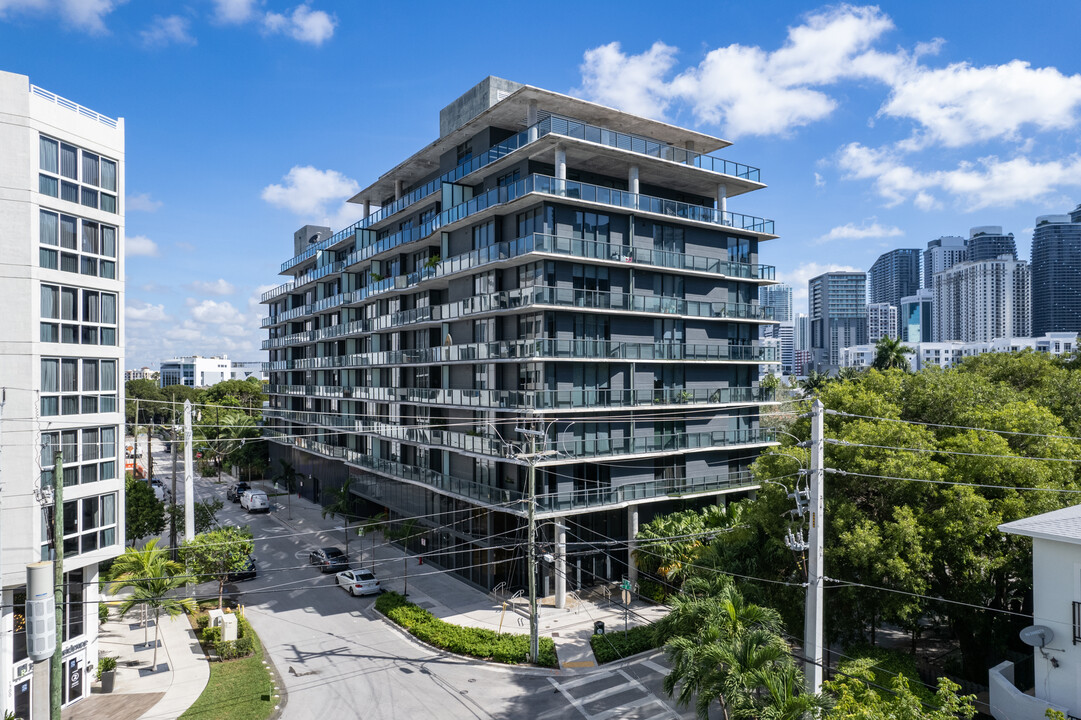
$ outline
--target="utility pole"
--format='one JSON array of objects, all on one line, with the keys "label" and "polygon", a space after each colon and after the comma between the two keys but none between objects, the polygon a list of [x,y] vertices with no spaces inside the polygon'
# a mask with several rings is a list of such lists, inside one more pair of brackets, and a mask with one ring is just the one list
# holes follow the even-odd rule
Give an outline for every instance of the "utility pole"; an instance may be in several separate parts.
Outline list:
[{"label": "utility pole", "polygon": [[535,518],[536,504],[535,479],[537,454],[536,445],[536,438],[546,434],[536,430],[523,428],[515,428],[515,432],[530,436],[530,452],[527,459],[529,465],[528,474],[528,532],[528,589],[530,609],[530,660],[533,664],[538,662],[539,654],[539,648],[536,576],[536,540],[535,536],[536,524]]},{"label": "utility pole", "polygon": [[53,493],[53,507],[54,585],[56,634],[55,649],[51,660],[50,697],[50,720],[61,720],[61,695],[63,678],[62,655],[64,608],[64,578],[63,561],[64,557],[63,476],[63,447],[62,443],[57,447],[54,458]]},{"label": "utility pole", "polygon": [[177,470],[178,452],[177,448],[178,436],[174,426],[170,431],[172,440],[171,444],[172,462],[172,485],[170,533],[171,560],[177,561],[177,520],[176,516],[177,492]]},{"label": "utility pole", "polygon": [[185,530],[184,537],[186,542],[193,539],[195,532],[194,505],[193,451],[192,444],[193,440],[192,423],[192,406],[190,400],[185,400],[184,405],[184,480],[185,502]]},{"label": "utility pole", "polygon": [[810,451],[808,581],[806,593],[804,650],[805,658],[805,676],[807,692],[816,694],[821,691],[823,676],[823,624],[824,524],[824,406],[817,397],[812,404]]}]

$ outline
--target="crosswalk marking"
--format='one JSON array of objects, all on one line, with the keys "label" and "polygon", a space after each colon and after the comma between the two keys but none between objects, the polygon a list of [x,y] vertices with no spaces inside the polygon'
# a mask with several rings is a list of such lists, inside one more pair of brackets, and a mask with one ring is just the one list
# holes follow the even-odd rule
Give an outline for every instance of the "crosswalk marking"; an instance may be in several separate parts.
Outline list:
[{"label": "crosswalk marking", "polygon": [[[587,720],[609,720],[626,717],[635,712],[636,717],[640,716],[636,711],[647,709],[642,717],[651,720],[680,720],[680,715],[636,678],[622,669],[613,672],[599,672],[561,682],[549,676],[549,683]],[[588,685],[621,678],[624,682],[589,693]],[[667,674],[667,669],[648,660],[639,664],[656,673]],[[586,710],[586,706],[605,705],[606,698],[611,703],[618,703],[611,707],[603,707],[592,713]],[[629,693],[642,695],[629,701],[625,697]],[[572,689],[588,693],[577,698]]]}]

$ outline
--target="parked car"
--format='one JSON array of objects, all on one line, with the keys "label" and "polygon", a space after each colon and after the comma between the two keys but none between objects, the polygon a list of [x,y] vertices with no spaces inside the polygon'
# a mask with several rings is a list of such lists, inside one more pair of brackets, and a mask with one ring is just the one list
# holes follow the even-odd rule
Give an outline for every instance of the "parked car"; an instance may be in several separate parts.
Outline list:
[{"label": "parked car", "polygon": [[333,547],[321,548],[310,552],[309,557],[310,564],[318,566],[323,573],[336,572],[347,570],[349,566],[346,556],[340,549]]},{"label": "parked car", "polygon": [[157,499],[161,502],[167,502],[171,496],[171,492],[159,478],[154,478],[149,481],[150,487],[154,492]]},{"label": "parked car", "polygon": [[254,556],[249,556],[245,569],[228,573],[227,578],[227,582],[237,582],[255,579],[257,575],[256,562]]},{"label": "parked car", "polygon": [[241,481],[230,486],[226,491],[226,499],[235,503],[239,503],[242,494],[246,491],[250,489],[250,485],[246,482]]},{"label": "parked car", "polygon": [[240,502],[241,507],[248,512],[270,512],[270,505],[268,496],[263,490],[253,490],[249,489],[242,494]]},{"label": "parked car", "polygon": [[351,596],[361,595],[376,594],[381,592],[380,583],[376,577],[370,570],[349,570],[337,573],[336,577],[338,586],[346,589]]}]

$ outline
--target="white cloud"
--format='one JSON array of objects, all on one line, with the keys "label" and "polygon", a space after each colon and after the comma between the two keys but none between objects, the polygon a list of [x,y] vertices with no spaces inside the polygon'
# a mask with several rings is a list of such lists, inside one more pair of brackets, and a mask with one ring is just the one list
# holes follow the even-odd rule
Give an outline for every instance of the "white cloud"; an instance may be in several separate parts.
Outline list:
[{"label": "white cloud", "polygon": [[192,318],[199,323],[218,325],[241,325],[245,322],[243,314],[227,301],[218,302],[210,300],[195,301],[189,298],[188,302]]},{"label": "white cloud", "polygon": [[125,305],[125,320],[128,325],[156,325],[162,323],[168,319],[163,303],[156,305],[147,303],[139,304],[132,302],[127,302]]},{"label": "white cloud", "polygon": [[254,13],[255,0],[213,0],[215,7],[215,19],[219,22],[229,24],[242,23],[252,18]]},{"label": "white cloud", "polygon": [[313,10],[306,4],[302,4],[293,9],[291,13],[282,14],[271,12],[266,13],[263,19],[264,31],[270,34],[286,34],[298,41],[312,44],[318,46],[332,37],[337,23],[337,18],[321,10]]},{"label": "white cloud", "polygon": [[190,21],[183,17],[174,15],[166,17],[156,16],[148,28],[140,32],[143,44],[148,47],[162,47],[170,44],[195,45],[197,40],[189,34]]},{"label": "white cloud", "polygon": [[884,226],[876,222],[859,226],[851,222],[841,226],[836,226],[816,240],[814,244],[820,244],[836,240],[846,240],[897,237],[903,236],[904,232],[896,226]]},{"label": "white cloud", "polygon": [[818,172],[814,172],[814,186],[820,188],[826,186],[826,181],[824,177]]},{"label": "white cloud", "polygon": [[941,207],[941,202],[936,193],[949,194],[957,207],[969,212],[992,206],[1009,207],[1025,202],[1041,201],[1063,187],[1081,187],[1081,155],[1072,155],[1060,160],[1041,162],[1022,157],[1003,160],[990,155],[973,162],[961,162],[952,170],[921,171],[906,163],[898,153],[883,149],[868,148],[858,143],[851,143],[841,149],[837,162],[849,179],[871,179],[876,192],[892,207],[909,199],[920,209],[927,210]]},{"label": "white cloud", "polygon": [[6,17],[10,11],[21,12],[56,13],[61,17],[64,22],[74,27],[95,34],[104,34],[108,32],[105,23],[105,17],[126,0],[0,0],[0,18]]},{"label": "white cloud", "polygon": [[802,312],[807,312],[808,280],[826,272],[839,271],[862,271],[858,268],[842,264],[810,262],[800,265],[791,271],[783,271],[778,269],[777,280],[793,287],[793,302],[795,311]]},{"label": "white cloud", "polygon": [[1026,62],[1015,60],[1004,65],[977,67],[964,63],[953,64],[941,69],[917,68],[898,79],[888,100],[879,111],[879,115],[910,119],[921,125],[921,132],[909,142],[914,149],[928,143],[957,147],[998,138],[1016,140],[1021,129],[1028,124],[1041,131],[1069,129],[1076,124],[1081,106],[1081,75],[1066,76],[1053,67],[1033,68]]},{"label": "white cloud", "polygon": [[359,183],[335,170],[319,170],[311,166],[295,166],[283,178],[284,183],[268,185],[261,193],[262,199],[274,206],[287,209],[308,220],[339,228],[350,224],[361,217],[363,210],[361,206],[344,202],[359,191]]},{"label": "white cloud", "polygon": [[150,239],[144,236],[136,235],[127,238],[125,242],[125,255],[129,257],[139,256],[154,257],[158,255],[158,247],[156,243]]},{"label": "white cloud", "polygon": [[613,42],[585,52],[580,70],[582,74],[582,85],[576,93],[595,101],[639,115],[656,118],[664,116],[671,94],[664,77],[675,64],[676,48],[657,41],[646,53],[629,56],[623,53],[619,42]]},{"label": "white cloud", "polygon": [[125,212],[154,212],[161,208],[163,203],[152,198],[149,193],[140,193],[142,194],[129,195],[125,197]]},{"label": "white cloud", "polygon": [[196,281],[187,286],[189,290],[199,293],[222,296],[234,294],[236,288],[223,278],[212,281]]}]

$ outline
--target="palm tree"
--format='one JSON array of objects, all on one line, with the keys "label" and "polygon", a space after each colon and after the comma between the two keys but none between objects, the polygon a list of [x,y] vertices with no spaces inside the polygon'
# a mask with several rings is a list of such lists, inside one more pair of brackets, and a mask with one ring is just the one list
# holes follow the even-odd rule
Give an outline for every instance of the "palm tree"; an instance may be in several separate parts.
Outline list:
[{"label": "palm tree", "polygon": [[821,373],[812,369],[804,379],[799,381],[799,386],[803,391],[805,395],[816,395],[820,393],[830,381],[829,373]]},{"label": "palm tree", "polygon": [[350,532],[349,521],[352,516],[352,510],[354,502],[350,491],[351,479],[346,479],[343,484],[329,493],[333,500],[322,509],[322,518],[333,517],[340,517],[343,521],[345,540],[345,553],[347,563],[349,558],[349,536]]},{"label": "palm tree", "polygon": [[292,519],[291,514],[291,495],[295,491],[297,479],[297,473],[293,465],[283,458],[279,458],[279,462],[281,466],[281,479],[287,493],[288,515],[290,520]]},{"label": "palm tree", "polygon": [[159,619],[163,610],[169,617],[174,617],[184,611],[193,612],[196,604],[191,598],[171,596],[172,592],[186,584],[187,578],[183,565],[169,559],[167,550],[157,547],[157,538],[147,543],[143,549],[128,548],[113,564],[114,579],[108,591],[114,596],[124,589],[131,589],[131,593],[119,606],[119,616],[123,617],[136,606],[153,611],[155,624],[155,640],[151,671],[157,668],[156,658],[159,633]]},{"label": "palm tree", "polygon": [[845,381],[860,379],[865,373],[865,369],[861,367],[851,366],[840,368],[838,372],[838,379]]},{"label": "palm tree", "polygon": [[884,336],[877,341],[875,348],[875,357],[872,364],[873,368],[881,371],[891,369],[909,370],[909,364],[905,354],[913,353],[912,349],[904,345],[900,339]]}]

